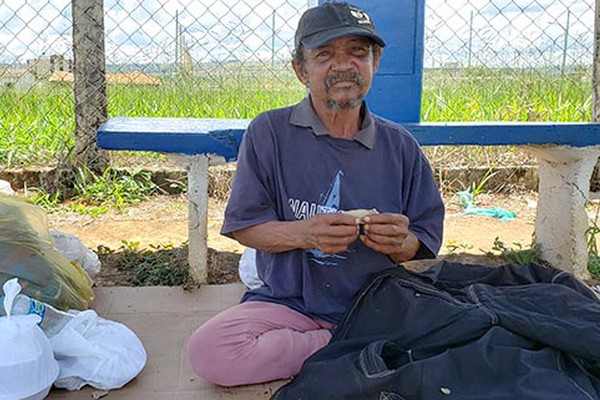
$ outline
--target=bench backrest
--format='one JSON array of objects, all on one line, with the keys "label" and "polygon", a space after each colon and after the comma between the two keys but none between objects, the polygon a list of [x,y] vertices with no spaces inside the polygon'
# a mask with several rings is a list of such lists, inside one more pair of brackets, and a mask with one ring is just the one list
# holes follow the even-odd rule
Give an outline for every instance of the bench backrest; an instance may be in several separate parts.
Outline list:
[{"label": "bench backrest", "polygon": [[[420,122],[422,83],[423,57],[424,22],[425,0],[350,0],[349,2],[368,12],[373,20],[378,33],[382,36],[386,43],[382,60],[367,99],[370,109],[376,114],[397,122]],[[319,0],[320,5],[328,1]]]}]

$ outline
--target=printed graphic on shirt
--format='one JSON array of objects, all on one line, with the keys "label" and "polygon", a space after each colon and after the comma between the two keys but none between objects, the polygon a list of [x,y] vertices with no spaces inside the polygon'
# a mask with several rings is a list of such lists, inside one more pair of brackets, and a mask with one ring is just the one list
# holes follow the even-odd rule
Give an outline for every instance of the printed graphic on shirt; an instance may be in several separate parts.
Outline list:
[{"label": "printed graphic on shirt", "polygon": [[[343,171],[338,171],[326,191],[320,195],[319,204],[313,204],[309,205],[304,202],[297,202],[297,209],[292,205],[296,217],[302,217],[306,218],[307,214],[309,218],[317,214],[337,213],[340,209],[340,194],[341,178],[343,175]],[[320,266],[337,266],[339,261],[347,259],[349,251],[339,254],[326,254],[316,249],[307,250],[309,260]],[[290,201],[290,203],[296,203],[296,201]]]}]

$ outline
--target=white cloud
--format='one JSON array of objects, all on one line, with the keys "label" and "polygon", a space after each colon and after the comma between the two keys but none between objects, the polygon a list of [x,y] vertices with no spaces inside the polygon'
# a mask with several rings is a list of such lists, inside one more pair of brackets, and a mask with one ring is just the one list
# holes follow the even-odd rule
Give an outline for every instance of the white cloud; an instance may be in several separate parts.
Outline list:
[{"label": "white cloud", "polygon": [[11,0],[0,3],[0,24],[3,28],[0,37],[0,62],[8,63],[15,62],[23,63],[27,60],[43,54],[57,53],[66,55],[71,51],[70,40],[71,33],[70,10],[70,0],[55,0],[51,1],[39,0]]},{"label": "white cloud", "polygon": [[[577,62],[591,63],[592,30],[593,22],[593,0],[566,0],[559,2],[552,0],[539,0],[535,2],[520,0],[475,0],[467,1],[429,0],[427,4],[426,27],[426,52],[425,63],[429,66],[439,66],[447,63],[467,65],[472,59],[476,64],[488,66],[523,65],[534,67],[544,63],[554,63],[561,58],[565,51],[564,39],[568,30],[567,52],[588,54],[587,58],[573,55],[569,58]],[[570,20],[567,27],[567,15]]]}]

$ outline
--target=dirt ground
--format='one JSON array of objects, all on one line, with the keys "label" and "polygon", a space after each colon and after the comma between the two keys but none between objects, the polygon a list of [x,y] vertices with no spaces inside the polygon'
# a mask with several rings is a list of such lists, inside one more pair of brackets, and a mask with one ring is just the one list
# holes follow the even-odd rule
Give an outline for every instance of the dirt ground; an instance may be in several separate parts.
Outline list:
[{"label": "dirt ground", "polygon": [[[121,211],[112,210],[97,217],[62,211],[49,214],[49,227],[77,235],[87,247],[97,251],[99,246],[117,251],[126,242],[130,244],[138,242],[140,248],[149,248],[168,245],[178,248],[187,240],[187,202],[184,195],[157,195],[139,205],[133,206]],[[525,248],[531,244],[534,227],[536,200],[536,193],[528,192],[509,195],[501,194],[479,194],[474,201],[476,206],[484,208],[500,207],[508,211],[516,211],[516,218],[510,221],[502,222],[495,218],[463,214],[457,194],[445,197],[446,211],[444,239],[440,254],[452,254],[453,258],[476,259],[493,249],[496,237],[509,247],[521,246]],[[223,218],[224,202],[211,198],[209,204],[208,226],[209,272],[218,275],[212,278],[212,283],[226,283],[237,279],[237,264],[244,248],[236,242],[218,234]],[[105,260],[100,274],[96,280],[97,285],[107,286],[123,284],[119,274],[127,273],[116,270],[109,260]]]}]

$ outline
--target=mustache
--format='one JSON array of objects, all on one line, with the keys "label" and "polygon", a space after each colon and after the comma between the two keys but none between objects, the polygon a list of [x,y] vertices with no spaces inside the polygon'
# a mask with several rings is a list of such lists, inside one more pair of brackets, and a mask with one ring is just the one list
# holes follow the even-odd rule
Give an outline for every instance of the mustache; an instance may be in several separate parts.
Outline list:
[{"label": "mustache", "polygon": [[364,78],[359,73],[355,72],[337,72],[339,73],[334,73],[327,76],[325,80],[325,86],[328,90],[337,83],[342,82],[351,82],[356,84],[362,86],[364,82]]}]

